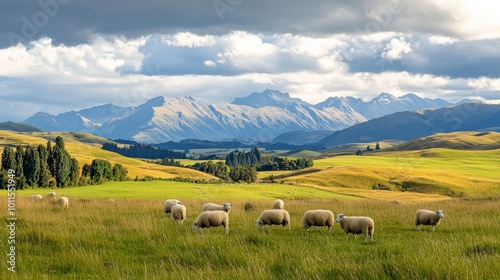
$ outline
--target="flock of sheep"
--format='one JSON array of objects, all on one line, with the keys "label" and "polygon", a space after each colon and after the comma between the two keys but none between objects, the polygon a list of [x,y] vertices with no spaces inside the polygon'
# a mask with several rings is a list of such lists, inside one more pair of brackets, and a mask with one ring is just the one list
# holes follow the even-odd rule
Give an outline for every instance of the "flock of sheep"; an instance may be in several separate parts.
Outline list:
[{"label": "flock of sheep", "polygon": [[[51,192],[47,194],[46,199],[50,204],[57,204],[65,208],[67,208],[69,204],[69,199],[66,197],[58,197],[56,193],[55,192]],[[34,202],[40,202],[44,200],[44,198],[41,194],[37,194],[35,195],[31,195],[30,199]]]},{"label": "flock of sheep", "polygon": [[[369,236],[372,241],[375,227],[373,219],[369,217],[355,216],[347,216],[344,214],[338,214],[336,218],[331,210],[309,210],[304,213],[302,220],[302,227],[308,231],[311,226],[319,227],[326,226],[330,232],[335,222],[339,223],[341,228],[346,234],[348,240],[350,232],[354,237],[362,233],[365,237],[365,243]],[[193,229],[197,230],[201,228],[218,227],[220,226],[224,227],[225,234],[228,234],[229,228],[229,213],[231,209],[231,204],[227,203],[220,205],[212,203],[208,203],[203,206],[202,211],[198,216],[193,223]],[[258,229],[262,229],[266,225],[270,225],[274,230],[274,225],[280,225],[285,229],[291,229],[290,224],[290,216],[288,211],[284,210],[284,203],[280,198],[273,203],[272,209],[264,210],[256,220],[256,225]],[[420,230],[420,225],[428,225],[432,226],[432,232],[444,216],[443,210],[434,211],[421,209],[416,211],[414,222],[417,230]],[[178,199],[167,199],[164,203],[164,213],[169,215],[181,225],[186,217],[186,208]]]}]

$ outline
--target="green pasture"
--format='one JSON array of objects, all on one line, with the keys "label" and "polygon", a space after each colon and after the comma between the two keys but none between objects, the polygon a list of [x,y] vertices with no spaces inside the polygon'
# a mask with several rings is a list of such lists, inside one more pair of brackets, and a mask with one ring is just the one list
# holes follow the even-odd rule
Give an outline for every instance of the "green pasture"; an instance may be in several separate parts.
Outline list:
[{"label": "green pasture", "polygon": [[[499,201],[468,201],[457,199],[442,202],[401,204],[375,200],[356,200],[341,198],[304,198],[284,201],[291,218],[291,230],[284,230],[279,226],[258,230],[254,222],[262,211],[271,207],[272,200],[224,196],[234,204],[229,217],[229,234],[225,235],[222,228],[211,228],[194,231],[191,226],[204,203],[215,199],[186,198],[181,200],[188,210],[186,221],[180,226],[162,212],[162,199],[118,199],[114,202],[90,196],[83,198],[71,197],[69,208],[65,209],[45,202],[35,203],[22,196],[16,199],[16,273],[9,272],[5,256],[10,250],[6,242],[0,242],[0,250],[5,257],[0,266],[0,279],[498,279],[500,268],[500,213],[498,209]],[[330,233],[324,228],[312,228],[307,233],[301,226],[301,217],[306,210],[316,208],[329,209],[338,214],[371,216],[375,222],[374,241],[364,242],[362,237],[347,239],[337,222]],[[428,226],[422,226],[421,232],[414,230],[413,215],[420,208],[445,210],[445,217],[433,233]],[[7,209],[7,201],[4,195],[0,201],[0,209]],[[0,237],[6,241],[9,233],[3,226]],[[7,217],[6,211],[2,211],[0,217],[5,221]]]},{"label": "green pasture", "polygon": [[124,182],[109,182],[99,185],[59,189],[37,189],[21,190],[16,193],[20,196],[29,196],[33,194],[40,194],[44,195],[49,192],[55,191],[61,196],[66,196],[70,198],[85,198],[142,199],[165,199],[169,198],[186,199],[260,199],[269,200],[278,198],[287,199],[299,199],[315,197],[332,198],[340,197],[351,198],[356,198],[358,197],[338,194],[333,192],[306,187],[283,184],[204,184],[186,183],[171,181],[128,181]]}]

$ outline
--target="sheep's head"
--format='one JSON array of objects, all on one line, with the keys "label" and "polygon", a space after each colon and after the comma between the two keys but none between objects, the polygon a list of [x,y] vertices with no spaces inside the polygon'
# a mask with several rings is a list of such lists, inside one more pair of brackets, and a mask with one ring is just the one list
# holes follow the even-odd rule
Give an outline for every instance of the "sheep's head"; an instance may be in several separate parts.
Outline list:
[{"label": "sheep's head", "polygon": [[198,230],[200,227],[200,225],[198,223],[194,222],[193,224],[193,228],[194,230]]},{"label": "sheep's head", "polygon": [[438,218],[443,218],[444,216],[444,211],[440,210],[439,210],[435,213],[437,213]]},{"label": "sheep's head", "polygon": [[336,218],[336,222],[339,223],[344,219],[345,215],[343,214],[338,214]]},{"label": "sheep's head", "polygon": [[256,221],[256,225],[258,229],[262,229],[263,225],[263,222],[261,221]]},{"label": "sheep's head", "polygon": [[224,207],[227,211],[231,210],[231,204],[230,203],[226,203],[225,202]]}]

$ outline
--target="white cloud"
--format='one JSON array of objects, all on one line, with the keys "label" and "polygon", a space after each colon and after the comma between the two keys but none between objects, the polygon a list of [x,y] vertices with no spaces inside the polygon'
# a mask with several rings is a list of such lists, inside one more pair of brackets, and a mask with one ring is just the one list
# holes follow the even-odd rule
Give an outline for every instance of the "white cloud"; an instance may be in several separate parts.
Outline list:
[{"label": "white cloud", "polygon": [[404,37],[400,37],[398,40],[398,38],[394,38],[388,43],[384,49],[384,51],[381,56],[389,60],[395,60],[403,58],[403,54],[407,54],[412,52],[411,44],[407,42],[406,42]]},{"label": "white cloud", "polygon": [[431,44],[436,45],[447,45],[455,43],[459,41],[458,39],[450,37],[442,36],[430,36],[428,39]]}]

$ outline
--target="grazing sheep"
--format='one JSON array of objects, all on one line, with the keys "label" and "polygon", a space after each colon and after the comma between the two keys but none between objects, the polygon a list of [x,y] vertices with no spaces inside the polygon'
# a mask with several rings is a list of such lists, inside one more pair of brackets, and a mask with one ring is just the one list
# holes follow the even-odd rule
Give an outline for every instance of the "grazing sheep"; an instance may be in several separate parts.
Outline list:
[{"label": "grazing sheep", "polygon": [[414,222],[417,230],[420,230],[420,225],[431,225],[432,227],[432,231],[435,231],[435,226],[439,224],[441,220],[444,216],[444,212],[442,210],[434,211],[422,209],[416,211]]},{"label": "grazing sheep", "polygon": [[280,209],[273,209],[271,210],[264,210],[261,214],[256,221],[256,224],[259,229],[263,228],[264,225],[282,225],[284,230],[287,224],[290,230],[290,218],[289,214],[286,210]]},{"label": "grazing sheep", "polygon": [[224,211],[228,213],[230,212],[231,208],[231,204],[229,203],[225,203],[224,205],[220,205],[213,203],[207,203],[203,205],[202,212],[209,211]]},{"label": "grazing sheep", "polygon": [[349,217],[343,214],[338,214],[336,220],[336,222],[340,224],[340,226],[346,234],[346,239],[348,240],[349,233],[352,233],[355,238],[355,234],[364,234],[366,243],[368,236],[370,236],[373,242],[374,226],[374,221],[369,217],[359,217],[351,216]]},{"label": "grazing sheep", "polygon": [[69,203],[69,201],[67,197],[60,197],[57,201],[57,203],[63,207],[68,207]]},{"label": "grazing sheep", "polygon": [[308,231],[311,226],[328,226],[328,232],[330,232],[335,221],[334,213],[332,211],[328,210],[307,210],[303,216],[302,223],[303,228],[304,228]]},{"label": "grazing sheep", "polygon": [[178,222],[178,224],[182,224],[184,221],[186,217],[186,208],[185,206],[180,204],[175,204],[171,209],[171,218],[172,218]]},{"label": "grazing sheep", "polygon": [[30,200],[34,202],[38,202],[43,200],[43,196],[41,194],[37,194],[35,195],[31,195]]},{"label": "grazing sheep", "polygon": [[223,226],[224,228],[225,234],[228,234],[229,228],[228,229],[229,222],[228,213],[224,211],[218,210],[214,210],[216,211],[207,211],[200,213],[196,219],[193,224],[193,228],[194,230],[198,230],[200,228],[205,228]]},{"label": "grazing sheep", "polygon": [[46,195],[48,196],[46,196],[49,203],[55,203],[57,202],[57,198],[58,198],[56,193],[55,192],[51,192]]},{"label": "grazing sheep", "polygon": [[164,203],[164,213],[167,214],[171,212],[171,208],[175,205],[177,204],[181,204],[181,202],[179,200],[175,199],[166,199]]},{"label": "grazing sheep", "polygon": [[273,205],[273,209],[284,209],[284,204],[283,200],[279,199],[275,200],[277,201],[274,201]]}]

